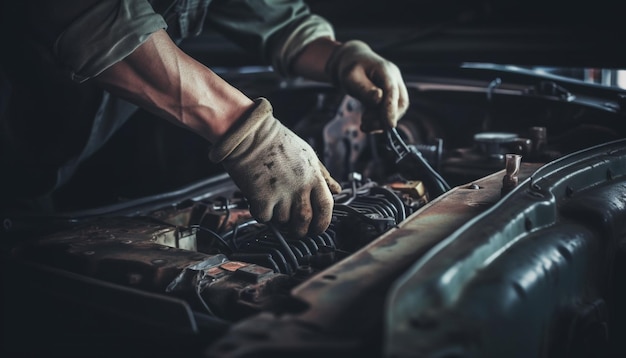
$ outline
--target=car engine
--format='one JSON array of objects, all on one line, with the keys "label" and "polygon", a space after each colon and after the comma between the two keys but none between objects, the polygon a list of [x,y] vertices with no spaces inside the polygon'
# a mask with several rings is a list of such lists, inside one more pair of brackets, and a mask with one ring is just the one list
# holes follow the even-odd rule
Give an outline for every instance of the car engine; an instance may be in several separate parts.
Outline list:
[{"label": "car engine", "polygon": [[[299,283],[335,264],[371,242],[390,229],[395,227],[429,201],[429,195],[422,181],[405,179],[400,173],[394,173],[394,180],[379,183],[356,172],[350,172],[339,194],[334,195],[335,204],[330,227],[322,234],[297,238],[277,225],[270,223],[258,223],[250,214],[246,200],[227,177],[221,176],[222,184],[214,183],[210,188],[220,188],[200,198],[192,198],[137,215],[90,219],[84,223],[21,246],[15,250],[18,256],[105,281],[153,292],[166,293],[189,301],[193,309],[224,319],[238,319],[272,308],[280,307],[289,291]],[[350,127],[350,123],[341,116],[327,127],[326,136],[330,138],[334,126]],[[358,102],[348,97],[346,102],[352,113],[359,111]],[[326,149],[330,164],[340,151]],[[353,116],[346,118],[358,126],[359,119]],[[356,140],[349,148],[357,148]],[[347,157],[357,157],[348,152]]]},{"label": "car engine", "polygon": [[[148,195],[137,189],[123,189],[107,204],[87,209],[69,205],[67,212],[42,217],[10,212],[3,219],[8,266],[19,273],[6,278],[15,292],[27,292],[26,298],[14,296],[6,305],[16,308],[10,329],[18,336],[58,329],[79,340],[69,351],[56,337],[45,342],[73,356],[100,347],[104,356],[143,352],[170,354],[174,351],[214,357],[229,356],[301,356],[323,354],[357,354],[380,357],[386,293],[398,276],[462,225],[497,204],[541,166],[584,148],[614,140],[626,132],[624,124],[616,124],[623,111],[604,99],[576,97],[555,82],[493,76],[493,72],[470,68],[464,77],[434,78],[435,71],[426,71],[429,76],[407,78],[413,105],[394,131],[367,134],[358,130],[363,109],[357,100],[312,83],[275,83],[272,76],[261,72],[250,93],[266,91],[259,83],[274,89],[270,97],[279,118],[310,143],[344,190],[336,195],[331,224],[325,233],[297,238],[278,224],[257,222],[249,213],[247,202],[229,177],[202,157],[177,156],[179,163],[163,157],[151,182],[176,183],[173,190],[163,192],[163,186]],[[159,139],[167,138],[180,152],[196,142],[185,135],[162,130],[161,124],[153,124]],[[200,171],[180,184],[178,168],[184,160],[214,169],[210,176]],[[124,171],[144,185],[146,174],[129,170],[133,162],[124,167],[94,174],[103,181]],[[103,345],[111,331],[125,332],[129,350]],[[250,75],[224,74],[231,82],[248,81]],[[133,191],[138,197],[118,200]],[[236,350],[251,346],[252,352]],[[264,346],[267,341],[281,344]]]}]

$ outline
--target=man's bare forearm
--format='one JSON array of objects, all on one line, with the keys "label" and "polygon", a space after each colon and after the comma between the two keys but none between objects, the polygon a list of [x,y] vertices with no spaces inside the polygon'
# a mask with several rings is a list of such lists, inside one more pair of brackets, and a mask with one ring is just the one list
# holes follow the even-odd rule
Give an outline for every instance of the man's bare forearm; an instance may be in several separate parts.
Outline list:
[{"label": "man's bare forearm", "polygon": [[161,30],[151,35],[149,39],[123,60],[113,65],[94,79],[110,92],[135,104],[159,116],[191,130],[202,136],[211,142],[217,141],[241,115],[253,106],[253,101],[209,69],[180,50],[165,31]]}]

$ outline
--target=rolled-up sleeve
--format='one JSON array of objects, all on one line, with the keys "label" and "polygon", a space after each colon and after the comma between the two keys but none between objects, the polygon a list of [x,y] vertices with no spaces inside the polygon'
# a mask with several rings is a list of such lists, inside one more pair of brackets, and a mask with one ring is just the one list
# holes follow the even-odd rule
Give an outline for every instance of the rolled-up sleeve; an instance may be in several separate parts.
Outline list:
[{"label": "rolled-up sleeve", "polygon": [[326,37],[334,39],[334,32],[330,23],[320,16],[313,14],[303,1],[270,0],[215,0],[210,5],[207,14],[207,24],[267,63],[272,65],[277,72],[284,76],[291,76],[290,67],[293,60],[309,43],[320,37]]},{"label": "rolled-up sleeve", "polygon": [[61,34],[54,43],[54,54],[57,60],[75,81],[82,82],[99,74],[114,64],[127,56],[148,39],[151,34],[167,27],[163,17],[155,12],[147,0],[109,0],[99,2],[73,21]]}]

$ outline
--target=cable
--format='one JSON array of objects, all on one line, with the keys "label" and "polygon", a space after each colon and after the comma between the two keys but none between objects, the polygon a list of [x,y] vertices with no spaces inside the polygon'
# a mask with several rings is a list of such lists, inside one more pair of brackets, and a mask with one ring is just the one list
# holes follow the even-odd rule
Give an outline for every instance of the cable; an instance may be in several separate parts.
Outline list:
[{"label": "cable", "polygon": [[397,208],[399,212],[399,216],[396,223],[400,223],[402,221],[406,219],[406,211],[405,206],[401,199],[392,191],[390,189],[383,187],[376,187],[371,189],[372,193],[380,193],[390,200],[395,202]]},{"label": "cable", "polygon": [[234,225],[233,229],[223,234],[223,238],[228,242],[231,242],[235,250],[239,250],[240,246],[237,242],[239,238],[239,231],[242,229],[251,225],[258,224],[257,220],[252,219],[251,220],[245,221],[241,223]]},{"label": "cable", "polygon": [[201,295],[201,291],[200,293],[201,288],[201,284],[199,282],[196,286],[196,290],[195,291],[198,298],[200,302],[203,306],[209,315],[216,317],[216,316],[212,310]]},{"label": "cable", "polygon": [[295,255],[293,251],[286,241],[285,239],[278,229],[271,223],[268,224],[268,225],[278,240],[280,244],[286,252],[293,266],[293,270],[295,271],[299,266],[299,264]]},{"label": "cable", "polygon": [[229,200],[230,199],[226,198],[224,200],[224,206],[226,211],[226,215],[223,220],[218,229],[217,228],[217,233],[222,233],[223,231],[226,227],[231,216],[231,211],[229,207]]},{"label": "cable", "polygon": [[231,242],[232,242],[235,249],[239,249],[239,245],[237,243],[237,239],[238,235],[239,225],[235,225],[232,231],[232,235]]},{"label": "cable", "polygon": [[324,237],[325,237],[331,248],[332,247],[334,249],[336,248],[336,244],[335,241],[327,231],[325,231],[319,236]]},{"label": "cable", "polygon": [[357,192],[356,181],[357,180],[353,179],[351,181],[351,189],[352,187],[351,197],[343,204],[348,204],[352,202],[357,196]]},{"label": "cable", "polygon": [[199,225],[193,225],[188,228],[193,228],[198,229],[211,235],[213,238],[218,240],[224,247],[228,249],[228,254],[232,254],[234,251],[222,237],[217,233],[212,230],[209,229]]},{"label": "cable", "polygon": [[202,224],[206,216],[209,212],[209,206],[208,204],[201,201],[197,201],[199,202],[196,202],[196,205],[205,207],[204,208],[204,210],[201,216],[197,222],[200,224]]}]

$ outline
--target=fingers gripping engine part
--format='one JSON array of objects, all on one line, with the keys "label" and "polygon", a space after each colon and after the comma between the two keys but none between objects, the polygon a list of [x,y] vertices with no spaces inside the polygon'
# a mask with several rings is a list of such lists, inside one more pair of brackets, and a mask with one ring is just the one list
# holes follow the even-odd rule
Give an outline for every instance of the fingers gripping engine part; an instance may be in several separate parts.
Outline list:
[{"label": "fingers gripping engine part", "polygon": [[[377,131],[367,134],[360,129],[366,109],[361,102],[348,95],[344,95],[334,116],[323,128],[323,151],[324,163],[331,174],[338,180],[349,180],[349,174],[357,171],[374,180],[384,180],[395,173],[397,167],[385,161],[384,142],[379,144],[379,140],[385,140],[385,134]],[[434,169],[439,170],[442,161],[443,151],[443,140],[439,138],[430,139],[431,144],[419,143],[421,139],[420,130],[416,124],[408,119],[398,122],[397,130],[402,136],[403,142],[410,143]]]}]

